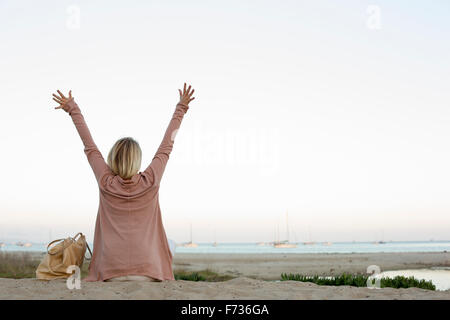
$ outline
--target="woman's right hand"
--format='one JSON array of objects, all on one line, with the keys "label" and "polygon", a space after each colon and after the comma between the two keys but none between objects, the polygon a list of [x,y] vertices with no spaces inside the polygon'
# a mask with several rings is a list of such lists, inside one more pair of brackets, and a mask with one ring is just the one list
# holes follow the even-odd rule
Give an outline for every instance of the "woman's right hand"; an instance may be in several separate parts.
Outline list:
[{"label": "woman's right hand", "polygon": [[179,103],[183,104],[187,106],[191,101],[195,99],[192,95],[193,94],[195,90],[190,91],[191,89],[191,84],[186,91],[186,83],[184,83],[184,87],[183,92],[179,88],[180,99]]},{"label": "woman's right hand", "polygon": [[67,105],[67,103],[73,99],[71,92],[71,90],[69,91],[69,95],[70,96],[66,97],[62,94],[60,90],[57,90],[57,91],[60,96],[53,94],[53,100],[60,104],[58,105],[60,106],[53,108],[56,109],[62,109],[67,112],[69,112],[69,108]]}]

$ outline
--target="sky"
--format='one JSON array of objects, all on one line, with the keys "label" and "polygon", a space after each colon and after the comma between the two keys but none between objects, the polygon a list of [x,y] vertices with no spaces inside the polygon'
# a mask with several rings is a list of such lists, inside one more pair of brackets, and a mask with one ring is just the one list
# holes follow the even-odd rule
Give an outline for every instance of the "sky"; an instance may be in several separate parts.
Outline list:
[{"label": "sky", "polygon": [[160,189],[160,204],[167,237],[178,242],[188,241],[191,224],[194,242],[246,242],[275,240],[277,228],[282,239],[286,233],[286,213],[288,217],[291,241],[450,240],[450,41],[450,3],[444,0],[426,1],[332,1],[126,1],[18,1],[0,0],[0,141],[2,149],[0,160],[3,181],[0,185],[0,239],[42,242],[83,232],[92,243],[99,198],[98,186],[83,150],[83,144],[69,115],[56,107],[51,95],[58,89],[67,92],[71,89],[95,141],[105,159],[114,142],[121,137],[130,136],[138,140],[143,152],[141,171],[149,164],[162,138],[178,99],[178,89],[186,82],[195,88],[195,96],[180,128]]}]

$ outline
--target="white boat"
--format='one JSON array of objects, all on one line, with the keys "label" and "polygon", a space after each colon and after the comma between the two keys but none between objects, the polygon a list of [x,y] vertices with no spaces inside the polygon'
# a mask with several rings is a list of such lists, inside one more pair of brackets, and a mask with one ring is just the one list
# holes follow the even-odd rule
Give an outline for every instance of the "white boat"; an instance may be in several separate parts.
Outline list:
[{"label": "white boat", "polygon": [[31,243],[27,242],[28,243],[24,243],[20,241],[14,244],[17,246],[26,247],[31,247],[32,245]]},{"label": "white boat", "polygon": [[214,230],[214,242],[212,244],[213,247],[217,247],[218,245],[217,241],[216,240],[216,234]]},{"label": "white boat", "polygon": [[184,247],[191,248],[199,247],[198,246],[196,243],[193,243],[192,238],[192,223],[190,226],[190,241],[181,245]]},{"label": "white boat", "polygon": [[303,245],[315,245],[316,243],[316,242],[311,240],[311,231],[309,226],[308,228],[308,234],[309,240],[304,242],[303,241]]},{"label": "white boat", "polygon": [[274,248],[293,248],[297,247],[297,243],[295,243],[289,242],[289,231],[288,218],[288,214],[286,211],[286,233],[287,239],[285,240],[279,241],[275,241],[273,244]]},{"label": "white boat", "polygon": [[295,243],[290,243],[286,241],[287,242],[282,241],[284,242],[279,242],[274,244],[274,247],[277,248],[293,248],[297,247],[297,244]]},{"label": "white boat", "polygon": [[183,247],[194,248],[199,246],[195,243],[191,242],[189,242],[182,244]]},{"label": "white boat", "polygon": [[2,242],[0,242],[0,248],[2,248],[6,246],[6,244]]},{"label": "white boat", "polygon": [[[378,240],[380,241],[375,241],[372,243],[377,245],[380,244],[385,244],[387,243],[383,240]],[[381,239],[384,239],[384,229],[382,229],[381,232],[382,234]]]}]

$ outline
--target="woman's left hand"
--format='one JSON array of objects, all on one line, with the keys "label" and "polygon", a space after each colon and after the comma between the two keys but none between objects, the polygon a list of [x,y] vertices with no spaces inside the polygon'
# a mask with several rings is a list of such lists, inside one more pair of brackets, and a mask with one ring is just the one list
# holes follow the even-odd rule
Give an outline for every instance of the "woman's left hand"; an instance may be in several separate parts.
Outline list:
[{"label": "woman's left hand", "polygon": [[68,106],[66,105],[69,101],[73,99],[71,92],[71,89],[69,92],[69,97],[65,97],[58,89],[57,91],[60,96],[53,94],[54,97],[53,100],[60,104],[57,108],[56,106],[55,109],[61,109],[61,107],[64,111],[68,112]]}]

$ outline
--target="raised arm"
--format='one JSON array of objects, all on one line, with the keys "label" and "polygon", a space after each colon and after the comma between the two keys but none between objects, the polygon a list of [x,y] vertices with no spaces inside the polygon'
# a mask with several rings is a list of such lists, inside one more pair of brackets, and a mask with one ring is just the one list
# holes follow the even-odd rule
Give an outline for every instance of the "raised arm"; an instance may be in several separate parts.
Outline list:
[{"label": "raised arm", "polygon": [[154,178],[153,183],[158,185],[160,182],[166,166],[170,154],[173,148],[174,140],[183,118],[189,107],[188,104],[196,98],[192,97],[195,90],[191,90],[191,85],[186,90],[186,82],[184,85],[183,92],[179,89],[180,98],[167,129],[160,145],[151,163],[145,170],[145,172]]},{"label": "raised arm", "polygon": [[84,145],[84,151],[87,157],[89,163],[95,175],[96,179],[99,184],[103,175],[110,172],[110,168],[106,163],[102,155],[94,142],[80,109],[74,100],[70,90],[69,95],[67,99],[58,89],[59,97],[53,93],[54,98],[52,99],[61,104],[54,109],[62,108],[65,111],[70,115]]}]

